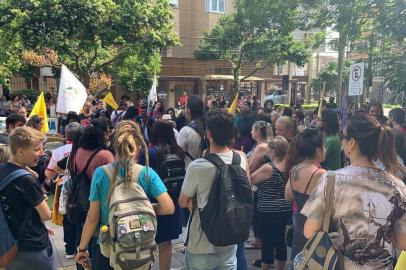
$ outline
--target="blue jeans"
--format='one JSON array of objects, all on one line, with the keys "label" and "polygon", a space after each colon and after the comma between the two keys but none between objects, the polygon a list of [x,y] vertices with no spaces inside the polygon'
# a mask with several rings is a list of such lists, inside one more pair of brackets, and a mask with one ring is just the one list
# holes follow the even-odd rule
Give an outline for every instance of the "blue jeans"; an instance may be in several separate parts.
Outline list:
[{"label": "blue jeans", "polygon": [[229,250],[222,252],[211,253],[205,254],[192,254],[186,250],[185,255],[185,262],[184,269],[187,270],[214,270],[212,269],[221,270],[237,270],[237,261],[236,257],[237,245],[236,245]]},{"label": "blue jeans", "polygon": [[236,254],[237,260],[237,270],[247,270],[247,262],[245,254],[244,242],[239,244],[238,245]]}]

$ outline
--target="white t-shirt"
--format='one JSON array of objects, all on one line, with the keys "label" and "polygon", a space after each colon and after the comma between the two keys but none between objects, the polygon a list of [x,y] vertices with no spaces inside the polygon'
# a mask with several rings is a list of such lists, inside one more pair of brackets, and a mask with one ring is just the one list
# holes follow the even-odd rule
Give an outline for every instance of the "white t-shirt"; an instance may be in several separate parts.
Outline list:
[{"label": "white t-shirt", "polygon": [[[199,158],[200,158],[201,152],[201,148],[200,146],[201,142],[201,138],[199,134],[192,128],[188,126],[186,126],[182,128],[177,136],[177,144],[182,148],[185,153],[189,153],[193,158],[195,160]],[[185,168],[187,169],[192,160],[188,155],[185,155]]]},{"label": "white t-shirt", "polygon": [[47,167],[47,169],[52,169],[57,163],[58,162],[69,155],[71,151],[72,147],[72,143],[68,143],[52,151],[52,156]]},{"label": "white t-shirt", "polygon": [[[187,197],[192,198],[196,197],[197,203],[197,207],[200,209],[204,208],[207,202],[214,178],[217,170],[214,164],[211,163],[205,159],[200,158],[190,163],[187,169],[184,181],[181,190]],[[189,240],[187,248],[188,252],[195,254],[206,254],[226,251],[233,248],[233,246],[219,247],[214,246],[208,241],[207,237],[201,228],[201,224],[199,211],[196,209],[194,212],[191,225],[190,224]],[[216,154],[227,164],[231,164],[233,155],[232,151],[226,153]],[[247,161],[246,158],[241,156],[241,167],[246,170]]]}]

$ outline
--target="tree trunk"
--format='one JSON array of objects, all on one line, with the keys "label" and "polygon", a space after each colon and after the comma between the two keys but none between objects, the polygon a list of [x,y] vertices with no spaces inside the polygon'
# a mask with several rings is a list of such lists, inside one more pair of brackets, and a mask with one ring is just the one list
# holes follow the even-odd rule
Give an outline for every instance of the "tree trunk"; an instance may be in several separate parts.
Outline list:
[{"label": "tree trunk", "polygon": [[294,101],[292,90],[292,80],[291,63],[292,62],[288,61],[288,77],[289,75],[288,80],[288,103],[289,105],[293,105]]},{"label": "tree trunk", "polygon": [[305,89],[305,102],[306,104],[310,104],[311,100],[311,82],[313,75],[313,54],[312,52],[308,63],[308,82]]},{"label": "tree trunk", "polygon": [[342,95],[343,97],[342,89],[343,75],[344,63],[345,51],[347,40],[346,34],[340,33],[338,43],[339,54],[338,57],[338,71],[337,90],[337,104],[341,107],[343,106],[342,101]]},{"label": "tree trunk", "polygon": [[234,80],[233,81],[233,91],[235,96],[238,92],[239,94],[240,86],[240,81],[239,77],[241,72],[241,69],[239,68],[234,68],[233,71]]}]

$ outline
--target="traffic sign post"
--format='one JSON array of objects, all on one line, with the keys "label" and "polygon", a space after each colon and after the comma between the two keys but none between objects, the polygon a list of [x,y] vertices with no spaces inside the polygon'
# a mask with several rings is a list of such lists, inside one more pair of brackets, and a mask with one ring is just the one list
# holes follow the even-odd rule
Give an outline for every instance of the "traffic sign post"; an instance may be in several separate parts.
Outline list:
[{"label": "traffic sign post", "polygon": [[362,95],[363,91],[363,87],[364,83],[363,84],[364,78],[364,61],[360,63],[352,64],[350,70],[349,83],[348,96],[357,96]]}]

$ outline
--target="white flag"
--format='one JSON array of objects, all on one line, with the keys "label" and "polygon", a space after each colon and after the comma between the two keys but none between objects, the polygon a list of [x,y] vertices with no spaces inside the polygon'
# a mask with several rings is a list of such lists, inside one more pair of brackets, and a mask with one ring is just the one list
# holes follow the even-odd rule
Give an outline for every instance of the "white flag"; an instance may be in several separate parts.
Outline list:
[{"label": "white flag", "polygon": [[88,95],[85,87],[68,68],[64,65],[62,65],[62,68],[58,93],[58,98],[57,102],[56,111],[60,113],[67,113],[73,111],[79,114],[83,107],[87,99]]},{"label": "white flag", "polygon": [[155,75],[153,83],[149,92],[148,99],[148,104],[147,111],[150,112],[151,112],[154,104],[158,99],[157,96],[157,79]]},{"label": "white flag", "polygon": [[148,100],[149,100],[153,103],[155,103],[157,100],[157,79],[155,75],[153,83],[149,92]]}]

